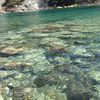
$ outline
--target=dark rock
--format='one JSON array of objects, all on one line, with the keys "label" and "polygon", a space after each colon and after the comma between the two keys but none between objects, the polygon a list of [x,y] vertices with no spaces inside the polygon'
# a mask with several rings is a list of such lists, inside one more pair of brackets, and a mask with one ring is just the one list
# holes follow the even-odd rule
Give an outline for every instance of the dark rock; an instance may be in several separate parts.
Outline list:
[{"label": "dark rock", "polygon": [[84,75],[80,74],[78,74],[73,78],[75,79],[70,79],[68,82],[67,88],[68,87],[67,91],[69,100],[90,100],[91,97],[94,97],[94,91],[92,87],[91,80],[88,76],[83,74]]},{"label": "dark rock", "polygon": [[0,70],[4,70],[4,71],[8,69],[4,67],[0,67]]},{"label": "dark rock", "polygon": [[7,57],[12,56],[16,56],[21,55],[19,53],[11,54],[0,52],[0,57]]},{"label": "dark rock", "polygon": [[51,80],[50,79],[50,78],[43,76],[45,77],[39,77],[34,80],[34,84],[38,87],[42,87],[48,84],[48,85],[52,85],[56,83],[55,82]]}]

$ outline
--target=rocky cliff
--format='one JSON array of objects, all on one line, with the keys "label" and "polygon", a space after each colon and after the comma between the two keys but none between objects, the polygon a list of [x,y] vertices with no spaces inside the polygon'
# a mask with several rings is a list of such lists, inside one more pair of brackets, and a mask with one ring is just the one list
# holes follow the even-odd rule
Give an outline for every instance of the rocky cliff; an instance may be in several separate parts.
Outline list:
[{"label": "rocky cliff", "polygon": [[18,12],[27,11],[38,10],[46,7],[45,6],[44,0],[5,0],[4,4],[3,2],[3,7],[4,7],[6,12],[7,11],[10,12],[8,11],[13,12]]},{"label": "rocky cliff", "polygon": [[0,0],[0,12],[4,12],[3,11],[2,5],[4,4],[5,0]]},{"label": "rocky cliff", "polygon": [[1,13],[2,9],[3,6],[3,10],[7,11],[8,12],[15,12],[30,11],[44,9],[51,7],[59,7],[57,6],[63,7],[76,4],[80,5],[89,4],[94,4],[100,2],[100,0],[1,0],[3,1],[0,0],[0,11]]}]

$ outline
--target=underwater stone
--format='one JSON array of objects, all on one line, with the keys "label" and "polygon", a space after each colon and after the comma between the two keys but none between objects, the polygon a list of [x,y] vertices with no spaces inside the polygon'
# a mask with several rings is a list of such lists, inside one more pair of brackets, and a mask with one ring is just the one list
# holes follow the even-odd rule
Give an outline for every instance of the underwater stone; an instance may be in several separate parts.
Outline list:
[{"label": "underwater stone", "polygon": [[20,73],[16,75],[15,78],[16,79],[21,79],[25,78],[25,75],[21,73]]},{"label": "underwater stone", "polygon": [[66,94],[62,92],[60,91],[62,90],[57,89],[56,86],[50,86],[52,87],[44,86],[46,87],[42,87],[41,90],[43,92],[45,99],[42,100],[67,100]]},{"label": "underwater stone", "polygon": [[4,90],[3,86],[0,84],[0,100],[4,100],[3,95],[2,97],[2,93]]},{"label": "underwater stone", "polygon": [[13,100],[11,98],[12,94],[9,88],[5,85],[0,85],[0,92],[1,96],[0,94],[0,100]]},{"label": "underwater stone", "polygon": [[88,52],[86,48],[83,47],[79,47],[74,46],[70,47],[70,50],[69,51],[75,55],[77,55],[85,57],[94,57],[94,55],[90,52]]},{"label": "underwater stone", "polygon": [[20,88],[15,88],[13,91],[13,100],[25,100],[25,95],[24,97],[23,89],[19,87]]},{"label": "underwater stone", "polygon": [[[32,99],[28,99],[31,100],[67,100],[66,94],[62,92],[60,91],[62,90],[57,89],[56,86],[48,87],[50,86],[46,86],[44,87],[39,88],[35,88],[33,89],[33,93],[32,97],[33,95]],[[32,93],[31,92],[31,94],[32,94]],[[26,99],[25,98],[25,100],[26,100]]]},{"label": "underwater stone", "polygon": [[67,88],[68,86],[67,92],[68,90],[68,95],[67,93],[69,100],[89,100],[92,96],[93,95],[91,90],[89,88],[89,83],[88,86],[81,82],[77,81],[73,79],[73,81],[70,80],[68,83]]},{"label": "underwater stone", "polygon": [[4,100],[2,95],[0,93],[0,100]]},{"label": "underwater stone", "polygon": [[4,48],[3,47],[0,51],[0,56],[3,57],[16,56],[21,54],[19,53],[23,51],[23,49],[21,48],[17,49],[11,46],[8,47]]},{"label": "underwater stone", "polygon": [[91,77],[96,80],[96,81],[100,83],[100,71],[94,71],[96,70],[92,71],[89,72],[90,76]]},{"label": "underwater stone", "polygon": [[0,78],[12,75],[16,73],[16,71],[0,71]]},{"label": "underwater stone", "polygon": [[35,83],[37,87],[42,87],[47,84],[48,84],[49,80],[48,78],[44,77],[39,77],[34,80],[34,85]]},{"label": "underwater stone", "polygon": [[47,25],[47,26],[41,29],[34,29],[28,32],[31,33],[29,32],[38,33],[50,33],[57,32],[61,32],[61,31],[64,26],[52,25]]},{"label": "underwater stone", "polygon": [[96,88],[98,100],[100,99],[100,85],[95,85],[95,90]]},{"label": "underwater stone", "polygon": [[11,68],[16,67],[20,67],[18,66],[22,63],[20,62],[13,61],[9,61],[3,65],[7,66],[5,67],[13,67]]},{"label": "underwater stone", "polygon": [[63,65],[66,64],[64,65],[71,63],[72,62],[70,58],[71,57],[64,57],[66,58],[60,57],[55,57],[55,59],[54,60],[58,62],[58,65]]},{"label": "underwater stone", "polygon": [[16,61],[9,61],[3,65],[7,66],[5,67],[13,68],[13,69],[17,68],[21,69],[20,68],[24,69],[24,68],[32,66],[31,65],[31,63],[22,62]]},{"label": "underwater stone", "polygon": [[51,86],[53,87],[44,86],[46,87],[39,88],[25,87],[27,88],[21,87],[17,87],[13,89],[13,93],[12,97],[14,97],[11,99],[16,100],[67,100],[66,94],[64,93],[60,90],[55,87],[57,86]]}]

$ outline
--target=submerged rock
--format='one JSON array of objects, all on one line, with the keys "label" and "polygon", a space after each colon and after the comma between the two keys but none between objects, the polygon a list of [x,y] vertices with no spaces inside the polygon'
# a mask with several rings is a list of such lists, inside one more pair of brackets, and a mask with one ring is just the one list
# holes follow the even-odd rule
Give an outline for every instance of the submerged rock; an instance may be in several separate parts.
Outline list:
[{"label": "submerged rock", "polygon": [[16,71],[0,71],[0,78],[6,77],[12,75],[16,73]]},{"label": "submerged rock", "polygon": [[52,86],[50,87],[46,86],[41,88],[35,89],[34,88],[33,100],[36,100],[34,99],[39,100],[67,100],[66,94],[64,93],[60,90],[55,87],[57,86]]},{"label": "submerged rock", "polygon": [[95,79],[100,85],[100,71],[96,71],[94,70],[89,72],[91,78]]},{"label": "submerged rock", "polygon": [[20,55],[20,51],[21,52],[24,50],[21,48],[17,49],[11,46],[3,48],[0,50],[0,56],[3,57],[16,56]]},{"label": "submerged rock", "polygon": [[85,76],[81,75],[83,76],[78,75],[80,76],[75,76],[74,79],[70,79],[68,82],[67,88],[68,87],[67,89],[67,93],[69,100],[90,100],[90,98],[95,96],[94,93],[93,89],[92,91],[92,86],[90,80],[87,76],[83,75]]},{"label": "submerged rock", "polygon": [[100,98],[100,85],[95,85],[95,88],[97,92],[97,99],[99,100]]},{"label": "submerged rock", "polygon": [[22,88],[14,88],[13,93],[13,100],[25,100],[25,96]]},{"label": "submerged rock", "polygon": [[[51,87],[46,87],[43,89],[42,87],[45,99],[42,100],[67,100],[66,94],[62,92],[60,91],[62,90],[57,89],[57,88],[53,86]],[[42,90],[41,89],[41,91],[42,91]]]},{"label": "submerged rock", "polygon": [[28,33],[32,32],[35,33],[49,33],[60,32],[67,27],[63,26],[64,25],[47,25],[43,28],[39,29],[34,29]]},{"label": "submerged rock", "polygon": [[2,95],[0,93],[0,100],[4,100]]},{"label": "submerged rock", "polygon": [[6,67],[7,67],[15,69],[16,68],[20,68],[24,69],[26,67],[30,67],[31,65],[31,63],[26,62],[14,61],[9,61],[4,64]]},{"label": "submerged rock", "polygon": [[60,90],[55,87],[57,86],[51,86],[53,87],[44,86],[46,87],[39,88],[25,87],[26,88],[22,87],[17,87],[13,89],[13,93],[11,97],[12,99],[10,100],[14,99],[12,100],[63,100],[61,99],[66,100],[67,100],[66,94],[64,93]]},{"label": "submerged rock", "polygon": [[80,46],[79,47],[75,46],[71,46],[73,47],[70,47],[70,52],[74,54],[75,55],[86,57],[94,57],[94,56],[91,52],[87,52],[89,51],[84,47]]}]

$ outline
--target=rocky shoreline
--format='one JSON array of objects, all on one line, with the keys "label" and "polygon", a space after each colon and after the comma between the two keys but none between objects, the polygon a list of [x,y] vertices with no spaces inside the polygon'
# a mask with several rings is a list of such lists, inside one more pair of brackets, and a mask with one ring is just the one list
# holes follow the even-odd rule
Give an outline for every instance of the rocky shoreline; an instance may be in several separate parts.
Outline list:
[{"label": "rocky shoreline", "polygon": [[21,12],[32,11],[36,11],[41,9],[39,6],[38,0],[34,1],[30,0],[25,0],[22,2],[23,1],[19,1],[19,5],[16,0],[16,4],[15,2],[13,3],[10,1],[8,2],[4,0],[5,1],[0,2],[0,13],[13,12]]},{"label": "rocky shoreline", "polygon": [[[55,7],[49,7],[37,9],[32,8],[34,9],[29,9],[25,8],[22,6],[16,6],[16,7],[8,9],[5,10],[5,9],[0,8],[0,14],[8,13],[19,12],[24,12],[37,11],[51,9],[55,9]],[[78,7],[82,7],[86,6],[84,7],[88,6],[86,7],[92,6],[96,6],[96,4],[92,4],[84,5],[78,5],[74,4],[76,5],[71,5],[66,7],[65,5],[65,7],[61,7],[61,6],[56,7],[56,9],[61,9],[59,8],[63,9],[61,8],[67,8]]]},{"label": "rocky shoreline", "polygon": [[44,0],[39,1],[41,0],[35,0],[31,1],[33,0],[28,0],[20,1],[18,5],[17,3],[15,4],[14,4],[10,3],[12,4],[8,3],[8,5],[5,0],[1,1],[3,2],[0,2],[0,13],[16,12],[24,12],[35,11],[48,9],[61,8],[77,7],[80,6],[91,6],[98,5],[98,3],[93,3],[87,4],[89,3],[80,4],[74,3],[76,4],[62,5],[55,5],[57,6],[53,5],[52,6],[46,3],[44,3]]}]

